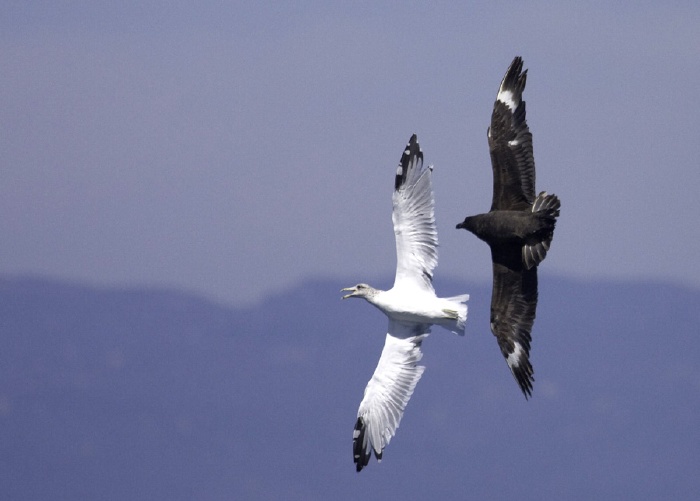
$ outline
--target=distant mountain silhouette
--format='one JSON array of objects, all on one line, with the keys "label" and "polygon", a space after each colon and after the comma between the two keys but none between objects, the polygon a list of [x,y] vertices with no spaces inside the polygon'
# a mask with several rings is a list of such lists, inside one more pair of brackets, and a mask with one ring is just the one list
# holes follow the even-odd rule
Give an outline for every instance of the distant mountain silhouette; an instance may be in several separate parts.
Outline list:
[{"label": "distant mountain silhouette", "polygon": [[[570,499],[695,499],[700,491],[700,342],[700,291],[662,283],[585,282],[542,275],[531,356],[536,376],[532,400],[523,399],[488,328],[490,284],[436,283],[439,295],[471,293],[466,338],[436,329],[424,344],[426,370],[381,465],[373,461],[358,475],[352,463],[351,438],[357,407],[381,352],[386,326],[384,316],[361,302],[341,302],[339,289],[358,280],[307,281],[247,309],[228,308],[185,293],[151,289],[108,289],[27,277],[0,277],[0,499],[102,500],[269,499],[365,500],[382,499]],[[391,281],[372,280],[380,287]]]}]

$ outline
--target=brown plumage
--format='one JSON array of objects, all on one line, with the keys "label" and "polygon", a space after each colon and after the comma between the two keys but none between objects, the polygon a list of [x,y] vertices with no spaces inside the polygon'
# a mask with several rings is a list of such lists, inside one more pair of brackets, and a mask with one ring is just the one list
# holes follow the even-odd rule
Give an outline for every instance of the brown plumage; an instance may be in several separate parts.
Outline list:
[{"label": "brown plumage", "polygon": [[531,395],[534,380],[532,366],[529,360],[531,333],[535,318],[538,295],[537,267],[549,250],[560,208],[560,201],[556,196],[542,192],[535,197],[535,168],[531,134],[526,122],[525,103],[522,98],[528,70],[522,71],[522,59],[516,56],[504,76],[495,102],[488,134],[488,139],[493,172],[493,195],[491,208],[488,213],[468,217],[457,226],[473,233],[490,246],[493,266],[493,283],[490,326],[510,369],[526,398]]}]

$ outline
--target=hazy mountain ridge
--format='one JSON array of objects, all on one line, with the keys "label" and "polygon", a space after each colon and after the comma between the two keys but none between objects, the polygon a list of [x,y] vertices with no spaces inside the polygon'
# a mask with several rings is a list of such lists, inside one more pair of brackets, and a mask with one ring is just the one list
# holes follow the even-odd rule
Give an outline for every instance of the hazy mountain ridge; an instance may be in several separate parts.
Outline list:
[{"label": "hazy mountain ridge", "polygon": [[532,353],[536,381],[533,399],[527,403],[519,392],[488,329],[489,288],[442,281],[435,286],[441,294],[471,293],[467,335],[463,339],[436,328],[424,346],[426,371],[381,465],[373,462],[358,476],[351,465],[350,438],[356,409],[380,353],[387,322],[379,312],[360,301],[340,301],[339,289],[353,281],[306,281],[248,309],[227,308],[188,294],[163,290],[97,288],[33,278],[0,277],[0,445],[0,483],[7,499],[179,499],[268,498],[344,499],[442,496],[447,499],[481,498],[564,499],[690,497],[699,492],[700,437],[696,419],[700,408],[700,349],[696,344],[700,291],[661,283],[604,283],[573,281],[544,275],[542,279]]}]

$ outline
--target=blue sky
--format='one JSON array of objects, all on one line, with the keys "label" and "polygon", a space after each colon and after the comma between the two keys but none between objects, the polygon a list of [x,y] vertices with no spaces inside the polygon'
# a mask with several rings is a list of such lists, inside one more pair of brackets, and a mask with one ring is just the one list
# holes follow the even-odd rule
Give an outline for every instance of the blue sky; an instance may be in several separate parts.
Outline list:
[{"label": "blue sky", "polygon": [[581,278],[662,279],[700,287],[698,201],[700,182],[697,90],[700,86],[700,6],[696,2],[638,3],[578,2],[492,2],[474,6],[459,2],[399,2],[329,5],[325,2],[280,2],[273,5],[172,2],[4,2],[0,10],[0,235],[0,273],[42,274],[103,284],[178,286],[234,304],[246,304],[306,277],[339,277],[339,287],[393,273],[395,262],[390,212],[394,168],[411,133],[417,133],[427,162],[433,163],[440,260],[436,275],[480,283],[491,279],[488,246],[453,226],[466,215],[486,211],[490,205],[492,179],[485,132],[500,79],[514,56],[521,55],[529,72],[525,98],[534,141],[538,189],[556,193],[562,199],[562,212],[553,245],[541,272]]}]

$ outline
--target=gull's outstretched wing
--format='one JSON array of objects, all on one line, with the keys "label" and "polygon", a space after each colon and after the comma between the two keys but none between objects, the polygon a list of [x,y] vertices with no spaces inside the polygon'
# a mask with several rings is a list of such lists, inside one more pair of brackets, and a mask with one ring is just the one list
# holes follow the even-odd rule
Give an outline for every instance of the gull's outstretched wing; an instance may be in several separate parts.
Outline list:
[{"label": "gull's outstretched wing", "polygon": [[522,210],[531,206],[535,197],[535,167],[531,134],[526,122],[525,102],[521,99],[526,82],[527,70],[522,71],[523,62],[519,56],[514,58],[501,83],[492,114],[491,124],[488,130],[488,137],[493,173],[493,194],[491,210]]},{"label": "gull's outstretched wing", "polygon": [[353,458],[358,472],[367,465],[373,451],[378,461],[381,461],[383,450],[389,443],[398,428],[406,406],[425,368],[416,364],[422,359],[421,342],[429,332],[429,326],[418,324],[405,324],[390,320],[384,347],[375,371],[364,392],[364,397],[359,406],[358,415],[353,434]]},{"label": "gull's outstretched wing", "polygon": [[427,167],[423,166],[423,155],[414,133],[410,139],[401,158],[397,171],[393,196],[393,211],[392,216],[396,241],[397,265],[394,287],[418,288],[432,290],[432,273],[437,264],[437,233],[434,216],[434,202],[431,179],[432,166]]},{"label": "gull's outstretched wing", "polygon": [[509,249],[500,247],[497,255],[492,246],[493,270],[493,286],[490,318],[492,331],[511,371],[526,398],[531,395],[534,379],[532,366],[529,360],[532,327],[535,319],[538,295],[537,266],[532,267],[527,271],[521,263],[519,246],[513,246]]}]

